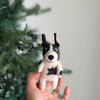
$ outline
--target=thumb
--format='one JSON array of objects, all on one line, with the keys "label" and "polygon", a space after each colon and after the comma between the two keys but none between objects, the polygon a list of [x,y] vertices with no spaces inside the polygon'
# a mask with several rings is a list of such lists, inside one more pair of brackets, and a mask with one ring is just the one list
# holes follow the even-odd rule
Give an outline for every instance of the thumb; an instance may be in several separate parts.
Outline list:
[{"label": "thumb", "polygon": [[27,87],[30,87],[33,88],[31,87],[35,88],[36,86],[36,80],[40,77],[41,73],[37,72],[30,72],[29,74],[28,72],[27,79]]}]

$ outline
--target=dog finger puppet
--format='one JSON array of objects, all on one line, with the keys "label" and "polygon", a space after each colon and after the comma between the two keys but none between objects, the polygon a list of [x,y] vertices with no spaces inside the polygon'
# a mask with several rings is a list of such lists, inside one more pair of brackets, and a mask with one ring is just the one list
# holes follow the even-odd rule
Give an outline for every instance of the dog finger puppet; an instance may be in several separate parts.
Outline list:
[{"label": "dog finger puppet", "polygon": [[57,37],[55,32],[54,35],[54,42],[56,43],[52,44],[47,43],[46,39],[45,34],[42,34],[42,40],[43,54],[43,59],[39,65],[38,68],[38,72],[41,72],[42,73],[40,77],[40,89],[45,89],[46,85],[46,81],[52,81],[52,89],[55,89],[57,86],[59,76],[60,77],[62,77],[62,68],[61,64],[59,60],[60,56],[59,46],[60,46],[57,40]]}]

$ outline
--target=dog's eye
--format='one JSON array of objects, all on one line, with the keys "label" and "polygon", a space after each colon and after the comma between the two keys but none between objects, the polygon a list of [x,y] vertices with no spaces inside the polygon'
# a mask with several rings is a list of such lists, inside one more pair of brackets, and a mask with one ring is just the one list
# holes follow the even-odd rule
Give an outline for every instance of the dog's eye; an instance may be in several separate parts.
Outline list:
[{"label": "dog's eye", "polygon": [[47,47],[46,47],[43,49],[47,50]]},{"label": "dog's eye", "polygon": [[58,51],[58,48],[55,48],[55,51]]}]

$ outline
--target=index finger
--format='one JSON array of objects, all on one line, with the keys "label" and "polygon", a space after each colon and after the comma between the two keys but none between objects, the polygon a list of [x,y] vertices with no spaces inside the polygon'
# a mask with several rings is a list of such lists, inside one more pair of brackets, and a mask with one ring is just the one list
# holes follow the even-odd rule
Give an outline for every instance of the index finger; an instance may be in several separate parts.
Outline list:
[{"label": "index finger", "polygon": [[68,100],[69,92],[69,87],[66,87],[65,89],[62,97],[61,100]]},{"label": "index finger", "polygon": [[59,93],[63,80],[63,78],[59,78],[57,88],[53,91],[53,95],[55,95],[57,97]]}]

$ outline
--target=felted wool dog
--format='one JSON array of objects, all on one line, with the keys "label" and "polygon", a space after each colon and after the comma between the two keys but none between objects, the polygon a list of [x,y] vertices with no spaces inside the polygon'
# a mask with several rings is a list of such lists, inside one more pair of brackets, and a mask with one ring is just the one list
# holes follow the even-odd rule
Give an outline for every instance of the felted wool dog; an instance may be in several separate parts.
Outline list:
[{"label": "felted wool dog", "polygon": [[60,77],[62,77],[62,66],[59,60],[60,56],[59,46],[60,46],[57,40],[56,33],[54,33],[54,40],[55,44],[48,44],[46,40],[46,38],[44,34],[42,34],[42,40],[43,54],[43,59],[41,63],[39,64],[38,68],[38,72],[42,72],[42,73],[40,77],[40,87],[41,89],[45,89],[46,85],[46,81],[52,81],[53,83],[52,89],[53,88],[54,90],[57,86],[59,76]]}]

